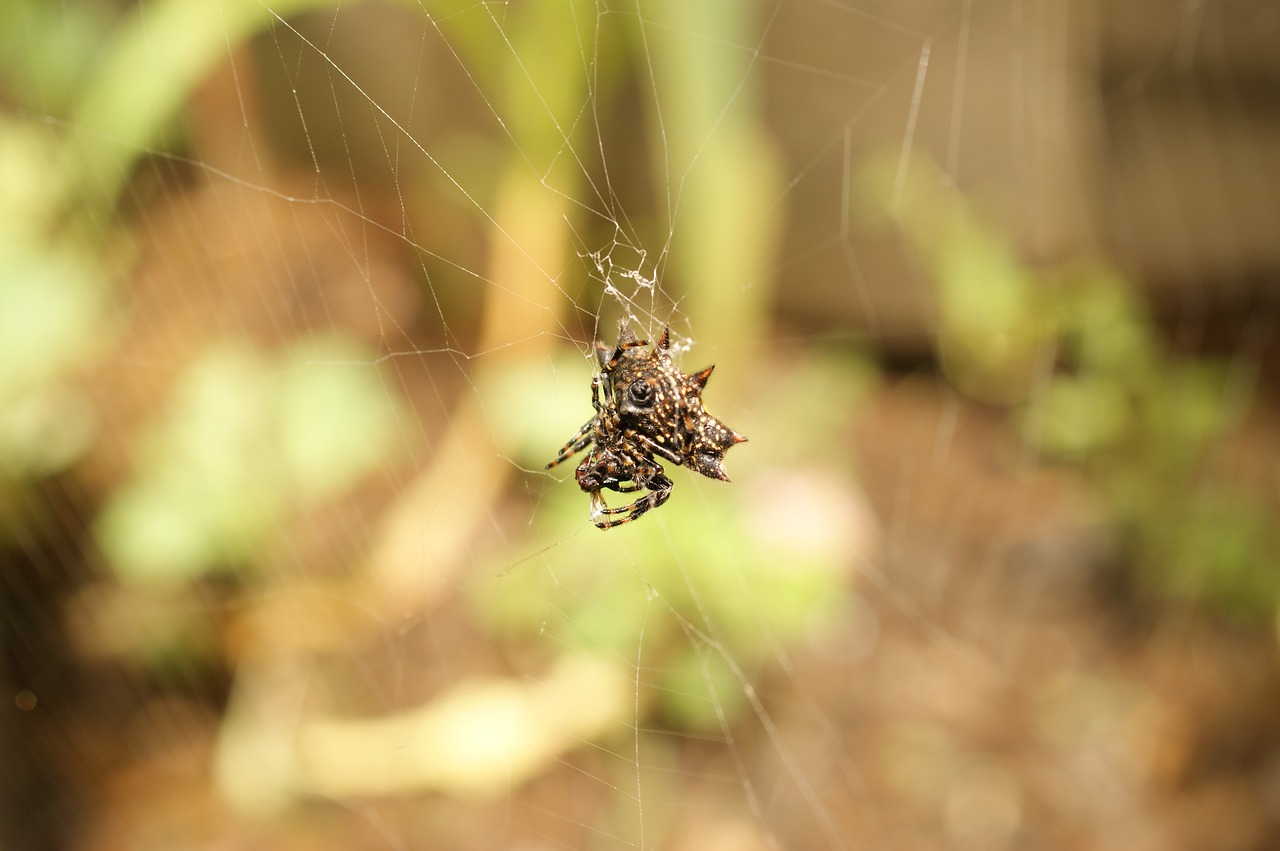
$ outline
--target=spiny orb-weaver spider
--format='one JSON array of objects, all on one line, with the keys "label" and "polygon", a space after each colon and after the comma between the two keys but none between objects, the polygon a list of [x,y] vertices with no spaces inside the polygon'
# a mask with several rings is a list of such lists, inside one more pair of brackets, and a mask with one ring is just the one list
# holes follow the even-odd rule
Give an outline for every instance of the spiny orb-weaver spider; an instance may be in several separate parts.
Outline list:
[{"label": "spiny orb-weaver spider", "polygon": [[[551,469],[594,443],[594,447],[574,473],[580,488],[590,496],[592,522],[602,530],[630,522],[668,501],[673,485],[657,458],[688,467],[706,477],[729,481],[722,465],[725,451],[748,438],[732,431],[704,409],[701,396],[715,365],[695,373],[683,374],[670,358],[668,328],[650,351],[641,351],[650,341],[637,339],[626,321],[620,322],[618,342],[612,349],[599,341],[594,345],[600,369],[591,384],[594,415],[561,449],[545,469]],[[610,508],[604,503],[603,489],[627,494],[646,489],[650,492],[624,507]]]}]

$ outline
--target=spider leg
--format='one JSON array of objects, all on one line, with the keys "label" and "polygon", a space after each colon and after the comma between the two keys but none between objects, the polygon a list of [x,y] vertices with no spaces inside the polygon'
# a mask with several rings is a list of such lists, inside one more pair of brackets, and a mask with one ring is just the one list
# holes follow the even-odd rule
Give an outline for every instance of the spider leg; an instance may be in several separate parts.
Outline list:
[{"label": "spider leg", "polygon": [[685,459],[673,448],[664,443],[660,443],[642,434],[637,434],[635,437],[638,443],[651,453],[659,456],[677,465],[682,465]]},{"label": "spider leg", "polygon": [[594,439],[593,427],[596,423],[594,418],[581,427],[578,431],[559,451],[555,459],[545,465],[544,469],[551,469],[588,446]]},{"label": "spider leg", "polygon": [[[663,486],[659,482],[668,482],[661,467],[651,462],[638,464],[626,457],[613,462],[602,464],[595,472],[591,486],[595,490],[608,489],[618,493],[631,493],[645,489],[656,490]],[[606,513],[619,513],[628,509],[601,509]]]},{"label": "spider leg", "polygon": [[599,393],[603,378],[598,375],[593,378],[591,386],[592,396],[592,401],[593,409],[599,414],[601,408],[601,404],[599,398]]},{"label": "spider leg", "polygon": [[633,340],[620,341],[614,349],[612,355],[605,361],[602,351],[599,356],[602,362],[602,370],[606,373],[611,372],[624,352],[634,348],[637,348],[649,345],[650,341],[646,340]]},{"label": "spider leg", "polygon": [[[592,509],[592,521],[598,528],[605,530],[631,522],[649,511],[662,505],[669,499],[674,483],[662,473],[660,468],[651,468],[638,471],[637,478],[645,480],[626,487],[630,490],[636,490],[646,486],[651,492],[627,506],[612,508],[605,506],[602,497],[598,491],[591,495]],[[608,519],[614,515],[624,515],[618,519]]]},{"label": "spider leg", "polygon": [[[598,511],[593,511],[592,521],[598,528],[605,530],[631,522],[651,510],[664,504],[670,496],[671,488],[667,487],[650,493],[627,506],[618,508],[604,508]],[[624,514],[620,519],[608,519],[609,515]]]}]

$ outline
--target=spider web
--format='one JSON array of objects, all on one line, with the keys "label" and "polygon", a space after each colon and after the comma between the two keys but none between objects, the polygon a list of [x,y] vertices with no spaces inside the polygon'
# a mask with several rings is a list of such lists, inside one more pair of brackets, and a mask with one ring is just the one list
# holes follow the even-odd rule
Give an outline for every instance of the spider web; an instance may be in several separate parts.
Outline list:
[{"label": "spider web", "polygon": [[[8,12],[2,137],[0,332],[0,487],[13,771],[0,830],[4,846],[112,848],[140,844],[428,848],[1264,847],[1277,837],[1274,655],[1276,448],[1266,378],[1274,368],[1277,174],[1271,112],[1280,77],[1269,47],[1280,22],[1265,3],[1185,4],[1166,23],[1149,10],[1020,0],[490,3],[145,0],[125,10],[18,3]],[[621,319],[650,341],[670,327],[673,355],[686,373],[715,362],[706,407],[751,441],[726,455],[729,485],[666,464],[675,487],[666,505],[606,534],[595,530],[569,464],[544,472],[557,449],[589,416],[595,340],[612,345]]]}]

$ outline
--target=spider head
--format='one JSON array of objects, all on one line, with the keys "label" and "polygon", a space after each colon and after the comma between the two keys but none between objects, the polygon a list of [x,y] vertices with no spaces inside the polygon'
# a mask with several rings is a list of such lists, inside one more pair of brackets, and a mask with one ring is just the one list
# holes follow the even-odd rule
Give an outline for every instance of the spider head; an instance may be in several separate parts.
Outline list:
[{"label": "spider head", "polygon": [[618,344],[612,349],[598,343],[596,347],[597,357],[607,384],[609,403],[626,425],[638,432],[651,436],[673,434],[679,422],[682,376],[669,355],[669,335],[665,331],[656,345],[646,350],[647,342],[638,340],[625,322],[620,325]]}]

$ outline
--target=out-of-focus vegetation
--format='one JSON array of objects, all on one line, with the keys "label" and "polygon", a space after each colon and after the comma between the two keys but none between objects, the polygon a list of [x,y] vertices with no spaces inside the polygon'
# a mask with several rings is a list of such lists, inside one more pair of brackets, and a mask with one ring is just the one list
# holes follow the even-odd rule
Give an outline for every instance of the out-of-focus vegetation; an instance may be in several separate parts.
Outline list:
[{"label": "out-of-focus vegetation", "polygon": [[1280,601],[1280,542],[1264,493],[1249,490],[1208,465],[1215,450],[1231,440],[1254,398],[1257,375],[1253,364],[1179,357],[1164,343],[1129,282],[1106,263],[1081,261],[1046,270],[1033,269],[1019,259],[1014,248],[963,195],[951,188],[927,155],[916,155],[905,173],[892,156],[869,161],[862,172],[869,212],[897,223],[924,261],[938,294],[937,345],[941,365],[959,389],[985,401],[1017,406],[1023,438],[1048,459],[1078,464],[1103,502],[1131,582],[1152,596],[1148,604],[1158,607],[1162,597],[1204,602],[1234,619],[1272,618]]},{"label": "out-of-focus vegetation", "polygon": [[[5,5],[0,17],[5,93],[14,107],[0,124],[0,489],[27,475],[48,475],[66,468],[85,452],[94,438],[94,413],[75,384],[75,375],[104,350],[119,319],[112,278],[118,264],[128,263],[127,235],[111,218],[122,186],[137,161],[174,140],[186,101],[211,66],[225,54],[227,43],[246,39],[274,19],[268,7],[256,2],[201,4],[163,1],[114,16],[102,4],[73,4],[63,7],[23,0]],[[275,8],[282,14],[305,8],[306,3],[284,3]]]},{"label": "out-of-focus vegetation", "polygon": [[[323,0],[148,0],[119,7],[20,0],[0,8],[0,80],[8,107],[0,120],[0,536],[8,585],[43,632],[66,632],[73,652],[126,670],[128,689],[58,693],[63,670],[31,639],[39,674],[18,705],[98,703],[97,724],[57,745],[97,753],[103,775],[150,756],[152,720],[172,721],[216,820],[299,831],[280,814],[309,801],[413,797],[412,825],[424,799],[483,801],[544,791],[569,766],[610,799],[604,815],[573,809],[572,826],[628,838],[683,792],[682,748],[710,742],[713,782],[747,789],[755,819],[799,787],[818,811],[824,777],[874,764],[869,756],[830,758],[863,719],[823,707],[809,715],[764,690],[779,668],[805,701],[843,700],[857,685],[793,664],[792,653],[854,654],[828,637],[881,626],[857,608],[858,574],[870,575],[908,634],[885,679],[906,692],[892,714],[917,712],[911,666],[933,651],[967,696],[988,685],[950,654],[959,641],[871,560],[880,538],[860,488],[854,422],[884,386],[871,341],[824,346],[809,328],[774,330],[775,251],[791,191],[809,165],[784,162],[765,123],[759,9],[736,1],[645,0],[643,16],[582,2],[396,4],[425,34],[405,116],[365,92],[337,44],[352,5]],[[933,284],[938,379],[999,410],[1035,459],[1076,471],[1110,532],[1114,558],[1155,610],[1178,598],[1253,625],[1277,611],[1280,545],[1264,498],[1215,470],[1213,457],[1247,415],[1256,381],[1249,364],[1175,356],[1125,279],[1101,260],[1037,270],[923,155],[845,164],[870,216],[899,228]],[[751,440],[727,458],[731,486],[675,469],[672,500],[637,523],[599,534],[568,465],[542,473],[553,452],[590,414],[590,336],[611,337],[619,313],[653,336],[670,319],[685,370],[719,361],[706,406]],[[943,736],[909,718],[885,773],[906,799],[964,762]],[[243,131],[227,149],[249,178],[199,161],[198,90],[229,63],[234,85],[207,125]],[[302,155],[271,139],[267,101],[304,125]],[[24,597],[29,567],[56,578],[47,610]],[[119,797],[176,819],[197,808],[157,806],[126,776]],[[253,47],[284,68],[284,99],[256,72]],[[388,186],[360,187],[366,132]],[[280,261],[237,290],[235,259]],[[1012,787],[1011,771],[990,761],[980,793]],[[312,121],[306,89],[336,104],[332,122]],[[885,526],[930,498],[902,491]],[[752,785],[776,756],[786,769],[757,787]],[[339,150],[335,177],[321,150]],[[279,206],[254,219],[264,197]]]},{"label": "out-of-focus vegetation", "polygon": [[[64,16],[39,3],[13,3],[0,12],[0,36],[7,93],[21,106],[0,117],[0,492],[7,520],[0,528],[8,539],[22,510],[12,489],[25,479],[57,473],[80,456],[93,436],[93,415],[70,379],[73,372],[98,350],[109,323],[106,273],[92,246],[58,231],[59,218],[65,214],[70,167],[58,144],[65,141],[43,118],[45,108],[66,116],[93,36],[102,22],[98,14],[85,7]],[[64,52],[72,61],[55,61]]]},{"label": "out-of-focus vegetation", "polygon": [[306,511],[347,488],[386,461],[395,448],[396,417],[405,413],[367,367],[372,353],[347,340],[306,337],[274,356],[228,345],[203,354],[187,368],[171,392],[170,411],[138,437],[134,454],[136,474],[112,493],[95,528],[98,543],[122,580],[132,583],[176,583],[192,581],[211,571],[249,567],[294,513]]}]

